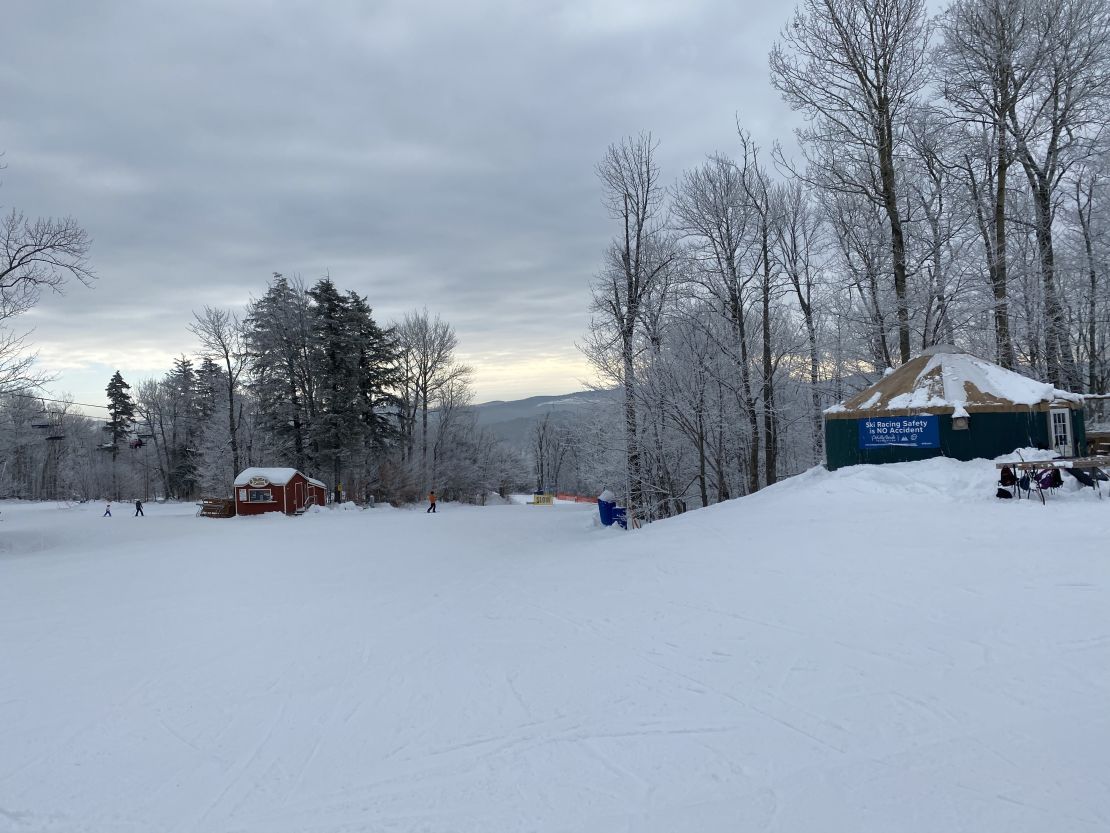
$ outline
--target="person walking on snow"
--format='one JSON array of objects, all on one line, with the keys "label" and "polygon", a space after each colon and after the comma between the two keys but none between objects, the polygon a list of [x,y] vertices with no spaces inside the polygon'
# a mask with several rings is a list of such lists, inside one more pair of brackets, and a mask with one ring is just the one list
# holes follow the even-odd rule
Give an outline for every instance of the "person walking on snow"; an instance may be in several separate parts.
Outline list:
[{"label": "person walking on snow", "polygon": [[136,499],[135,504],[135,516],[145,516],[143,510],[143,506],[141,500]]},{"label": "person walking on snow", "polygon": [[101,517],[111,517],[111,504],[112,503],[108,502],[103,516]]},{"label": "person walking on snow", "polygon": [[427,510],[427,513],[436,513],[436,496],[434,491],[430,491],[428,499],[430,504]]}]

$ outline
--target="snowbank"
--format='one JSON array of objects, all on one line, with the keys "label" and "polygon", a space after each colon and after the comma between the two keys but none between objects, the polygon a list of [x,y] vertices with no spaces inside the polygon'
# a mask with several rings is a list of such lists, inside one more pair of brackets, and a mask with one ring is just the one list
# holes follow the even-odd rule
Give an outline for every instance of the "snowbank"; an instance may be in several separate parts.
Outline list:
[{"label": "snowbank", "polygon": [[4,505],[0,533],[0,830],[410,831],[791,830],[1099,830],[1110,816],[1110,618],[1109,502],[1079,491],[1040,502],[996,501],[993,463],[936,461],[809,472],[751,496],[630,533],[598,534],[593,505],[468,507],[451,504],[434,516],[416,512],[329,512],[262,523],[193,518],[187,507],[148,507],[147,518],[100,518],[101,506]]}]

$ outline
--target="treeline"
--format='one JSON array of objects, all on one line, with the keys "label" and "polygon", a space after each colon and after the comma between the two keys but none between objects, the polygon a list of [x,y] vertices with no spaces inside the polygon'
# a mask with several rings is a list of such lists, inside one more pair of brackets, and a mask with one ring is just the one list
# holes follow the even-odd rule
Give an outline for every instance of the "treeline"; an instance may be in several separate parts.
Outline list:
[{"label": "treeline", "polygon": [[240,314],[206,306],[188,327],[203,347],[198,360],[181,355],[163,377],[128,384],[117,371],[107,387],[108,419],[100,421],[76,415],[71,405],[40,401],[22,391],[0,400],[0,494],[6,497],[79,499],[162,496],[190,500],[201,495],[229,495],[234,475],[248,466],[292,466],[326,481],[333,490],[341,483],[344,499],[409,501],[435,489],[443,498],[483,502],[489,493],[527,488],[529,469],[521,453],[505,448],[477,423],[471,409],[471,370],[454,357],[458,341],[451,325],[422,309],[384,328],[376,323],[367,300],[325,278],[310,287],[276,273],[264,294]]},{"label": "treeline", "polygon": [[620,410],[607,423],[611,486],[622,491],[640,519],[658,518],[754,491],[822,460],[821,410],[932,344],[950,343],[1075,392],[1107,392],[1110,295],[1107,290],[1110,67],[1110,7],[1102,0],[960,0],[932,19],[923,0],[803,0],[770,54],[771,83],[806,121],[797,135],[803,158],[788,159],[778,146],[761,150],[741,125],[734,154],[717,153],[668,184],[658,166],[655,139],[645,133],[612,145],[597,170],[616,232],[593,286],[593,317],[585,348],[602,384],[620,387]]}]

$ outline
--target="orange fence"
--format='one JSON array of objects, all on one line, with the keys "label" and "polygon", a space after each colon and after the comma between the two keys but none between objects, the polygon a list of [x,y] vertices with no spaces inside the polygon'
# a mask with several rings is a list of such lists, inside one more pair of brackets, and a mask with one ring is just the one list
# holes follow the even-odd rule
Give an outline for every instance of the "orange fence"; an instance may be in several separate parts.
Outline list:
[{"label": "orange fence", "polygon": [[562,493],[557,493],[556,498],[560,500],[577,502],[578,503],[589,503],[596,504],[598,499],[595,497],[582,496],[578,495]]}]

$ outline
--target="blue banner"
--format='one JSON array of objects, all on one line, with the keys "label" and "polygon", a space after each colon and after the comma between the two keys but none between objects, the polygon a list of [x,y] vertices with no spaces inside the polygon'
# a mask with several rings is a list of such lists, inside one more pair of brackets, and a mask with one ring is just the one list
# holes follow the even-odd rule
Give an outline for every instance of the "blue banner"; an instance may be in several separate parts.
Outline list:
[{"label": "blue banner", "polygon": [[939,418],[935,415],[921,415],[919,416],[872,418],[859,420],[859,448],[864,449],[880,448],[892,446],[916,448],[939,448]]}]

